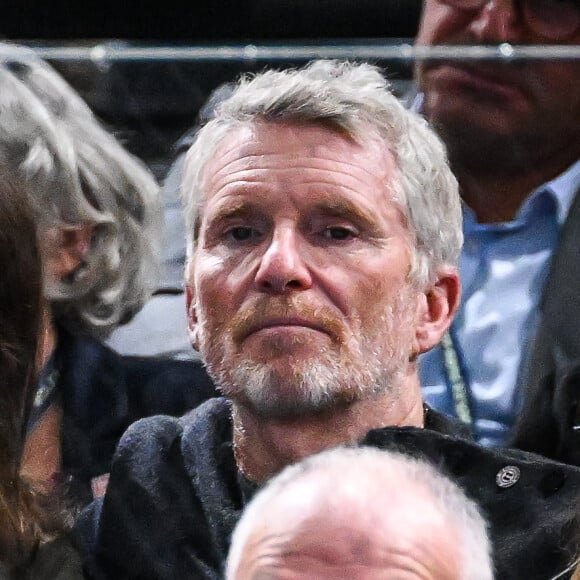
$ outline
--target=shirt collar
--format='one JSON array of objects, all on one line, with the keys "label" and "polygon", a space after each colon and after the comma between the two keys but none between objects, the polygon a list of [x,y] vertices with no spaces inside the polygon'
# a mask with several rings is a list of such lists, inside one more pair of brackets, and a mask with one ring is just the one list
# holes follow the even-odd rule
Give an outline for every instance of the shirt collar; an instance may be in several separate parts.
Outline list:
[{"label": "shirt collar", "polygon": [[[479,224],[474,212],[466,203],[462,201],[464,225],[464,232],[492,229],[511,229],[519,227],[527,223],[536,216],[545,214],[546,210],[553,213],[559,228],[566,220],[575,196],[579,192],[580,178],[580,159],[553,180],[545,183],[529,194],[518,211],[513,221],[491,224]],[[550,210],[546,204],[550,202]]]},{"label": "shirt collar", "polygon": [[[544,192],[548,192],[555,201],[558,224],[560,227],[565,222],[571,206],[579,187],[580,181],[580,159],[557,177],[541,186],[529,195],[519,213],[533,200]],[[420,91],[415,94],[406,95],[410,110],[415,113],[422,114],[424,101],[424,93]],[[470,208],[465,204],[463,204],[464,212],[464,218],[473,223],[477,223],[475,216]]]},{"label": "shirt collar", "polygon": [[558,221],[561,226],[564,223],[568,215],[571,206],[580,184],[580,160],[578,160],[565,171],[554,179],[547,183],[541,187],[548,190],[552,195],[557,205],[557,209]]}]

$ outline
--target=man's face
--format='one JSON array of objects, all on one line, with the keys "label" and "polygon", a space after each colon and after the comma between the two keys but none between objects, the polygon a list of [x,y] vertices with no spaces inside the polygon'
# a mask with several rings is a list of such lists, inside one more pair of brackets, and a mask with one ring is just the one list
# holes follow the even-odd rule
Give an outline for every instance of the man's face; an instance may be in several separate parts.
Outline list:
[{"label": "man's face", "polygon": [[264,123],[236,129],[220,146],[205,170],[205,195],[201,209],[199,238],[189,271],[190,323],[211,375],[226,395],[264,415],[281,418],[316,412],[396,388],[416,352],[414,331],[418,294],[408,279],[411,263],[410,238],[401,212],[389,196],[388,184],[397,175],[394,163],[383,142],[372,137],[362,146],[332,130],[317,126]]},{"label": "man's face", "polygon": [[[472,144],[510,140],[524,144],[527,148],[526,156],[535,148],[539,150],[578,147],[580,112],[580,64],[574,61],[522,61],[509,64],[491,61],[435,61],[418,63],[416,70],[417,79],[425,96],[425,112],[451,147],[456,143],[458,148]],[[547,39],[531,29],[523,11],[526,0],[489,0],[478,9],[461,9],[443,0],[424,0],[422,20],[416,42],[421,45],[499,44],[505,42],[516,44],[564,44],[577,45],[580,40],[580,30],[560,40]],[[572,0],[555,0],[567,3]]]}]

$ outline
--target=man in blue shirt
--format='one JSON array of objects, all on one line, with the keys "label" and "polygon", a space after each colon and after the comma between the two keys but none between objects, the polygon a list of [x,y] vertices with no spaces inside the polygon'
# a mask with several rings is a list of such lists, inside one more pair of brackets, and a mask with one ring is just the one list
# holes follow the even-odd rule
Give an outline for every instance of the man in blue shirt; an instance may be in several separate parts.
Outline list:
[{"label": "man in blue shirt", "polygon": [[[521,407],[525,400],[536,397],[547,377],[552,376],[560,363],[566,365],[580,355],[580,338],[562,345],[558,329],[548,333],[544,294],[548,278],[558,289],[561,273],[554,269],[554,256],[561,252],[563,230],[580,221],[580,210],[574,212],[574,201],[580,182],[580,61],[541,60],[512,63],[437,60],[420,62],[415,72],[423,98],[422,109],[446,143],[454,170],[460,183],[464,207],[465,246],[460,261],[464,304],[442,346],[428,353],[421,361],[421,378],[426,399],[432,406],[471,423],[476,438],[485,445],[503,445]],[[417,45],[525,44],[580,44],[580,4],[575,0],[548,1],[544,0],[425,0]],[[569,324],[578,324],[578,319],[569,311]],[[557,301],[555,311],[569,307]]]}]

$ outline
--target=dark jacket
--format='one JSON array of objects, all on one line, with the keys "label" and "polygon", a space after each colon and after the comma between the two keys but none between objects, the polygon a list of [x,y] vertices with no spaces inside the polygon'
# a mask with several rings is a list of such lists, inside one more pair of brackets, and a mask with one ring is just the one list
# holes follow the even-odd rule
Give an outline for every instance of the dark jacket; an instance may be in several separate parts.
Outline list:
[{"label": "dark jacket", "polygon": [[[30,562],[27,563],[25,569],[8,577],[8,580],[84,580],[81,558],[78,552],[65,535],[40,546],[33,555]],[[4,578],[0,573],[0,578]]]},{"label": "dark jacket", "polygon": [[554,369],[537,384],[535,389],[529,393],[529,397],[516,425],[511,443],[513,447],[541,454],[555,460],[580,466],[580,363],[570,363],[569,366],[562,364],[560,368]]},{"label": "dark jacket", "polygon": [[186,361],[156,358],[122,356],[92,338],[74,337],[61,330],[56,355],[60,372],[57,389],[63,411],[62,434],[62,451],[63,471],[70,479],[71,494],[83,504],[91,500],[90,480],[109,472],[114,451],[121,436],[130,424],[141,418],[157,414],[180,416],[216,394],[213,385],[200,361]]},{"label": "dark jacket", "polygon": [[557,249],[552,261],[540,305],[539,319],[528,362],[522,375],[522,394],[523,404],[509,442],[510,446],[542,454],[555,459],[580,465],[580,451],[578,402],[580,398],[580,313],[578,297],[580,293],[580,190],[576,195],[561,233]]},{"label": "dark jacket", "polygon": [[[79,528],[84,535],[84,547],[90,552],[87,563],[90,571],[97,579],[154,579],[195,578],[199,580],[221,578],[233,527],[257,487],[238,473],[232,449],[232,429],[228,402],[224,399],[212,399],[182,419],[157,417],[139,422],[131,427],[123,438],[114,459],[109,486],[104,501],[95,503],[83,514]],[[558,464],[524,452],[485,449],[467,440],[442,433],[453,431],[442,417],[430,410],[426,419],[426,428],[385,428],[369,432],[362,444],[391,449],[426,458],[458,482],[467,493],[478,502],[490,523],[498,580],[547,580],[562,570],[572,561],[575,550],[570,541],[578,533],[574,523],[580,483],[580,469]],[[507,465],[521,470],[512,486],[502,487],[497,480]]]}]

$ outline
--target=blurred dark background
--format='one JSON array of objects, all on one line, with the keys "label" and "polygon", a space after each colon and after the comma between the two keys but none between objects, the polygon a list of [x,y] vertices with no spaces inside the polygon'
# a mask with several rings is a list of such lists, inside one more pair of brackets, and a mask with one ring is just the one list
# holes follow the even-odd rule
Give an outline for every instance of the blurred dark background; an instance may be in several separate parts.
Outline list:
[{"label": "blurred dark background", "polygon": [[46,39],[117,38],[146,41],[176,41],[202,43],[220,41],[294,40],[298,39],[411,37],[415,34],[421,0],[191,0],[187,3],[171,1],[89,0],[3,0],[1,34],[10,39]]},{"label": "blurred dark background", "polygon": [[[422,0],[192,0],[188,3],[171,1],[88,0],[75,2],[59,0],[3,0],[0,34],[7,40],[32,46],[69,46],[92,47],[100,44],[120,46],[236,46],[268,44],[295,46],[310,44],[337,46],[347,43],[396,44],[415,35]],[[158,177],[162,179],[173,156],[173,145],[195,122],[198,111],[214,88],[237,77],[241,72],[255,72],[269,66],[277,67],[299,65],[305,61],[287,59],[253,60],[246,56],[238,59],[203,59],[188,61],[145,59],[134,61],[97,61],[85,58],[50,61],[79,92],[108,127],[113,130],[130,150],[144,159]],[[390,77],[397,80],[410,78],[410,65],[379,60],[373,61],[385,68]]]}]

